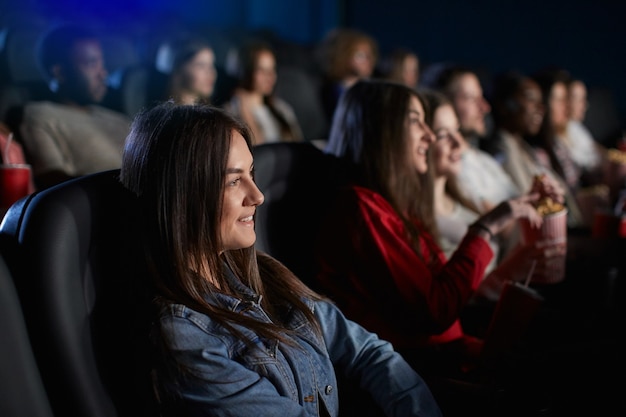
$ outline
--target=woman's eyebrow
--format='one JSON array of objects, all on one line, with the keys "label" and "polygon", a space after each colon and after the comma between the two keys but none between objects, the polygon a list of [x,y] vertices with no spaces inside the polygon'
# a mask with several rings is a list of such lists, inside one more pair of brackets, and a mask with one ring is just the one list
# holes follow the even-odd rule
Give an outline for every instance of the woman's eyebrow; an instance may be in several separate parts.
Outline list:
[{"label": "woman's eyebrow", "polygon": [[226,174],[236,174],[243,173],[244,171],[243,169],[239,168],[227,168],[226,170]]}]

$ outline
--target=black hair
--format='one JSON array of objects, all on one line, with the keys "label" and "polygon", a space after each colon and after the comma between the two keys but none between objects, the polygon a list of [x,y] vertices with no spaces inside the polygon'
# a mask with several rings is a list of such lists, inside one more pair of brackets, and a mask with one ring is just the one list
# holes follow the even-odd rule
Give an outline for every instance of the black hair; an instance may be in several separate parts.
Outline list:
[{"label": "black hair", "polygon": [[56,65],[60,65],[67,66],[71,61],[72,46],[76,43],[83,40],[97,40],[98,38],[95,33],[81,26],[74,24],[62,24],[54,27],[43,33],[38,43],[36,51],[37,62],[41,71],[48,80],[53,78],[52,68]]}]

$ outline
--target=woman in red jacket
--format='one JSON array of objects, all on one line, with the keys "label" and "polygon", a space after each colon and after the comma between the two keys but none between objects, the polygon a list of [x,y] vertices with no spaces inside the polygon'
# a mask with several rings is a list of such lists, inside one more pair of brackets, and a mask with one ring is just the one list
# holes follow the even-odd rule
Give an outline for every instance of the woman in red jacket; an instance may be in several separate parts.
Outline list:
[{"label": "woman in red jacket", "polygon": [[337,199],[320,231],[316,254],[319,264],[317,276],[319,289],[334,299],[347,316],[389,341],[422,371],[440,373],[442,369],[457,370],[480,354],[481,341],[464,334],[459,320],[460,314],[479,284],[493,255],[488,240],[516,219],[525,217],[538,226],[542,220],[532,204],[543,193],[559,193],[548,184],[540,190],[502,203],[473,223],[456,251],[447,260],[436,242],[437,232],[433,213],[432,186],[428,165],[428,150],[435,138],[424,119],[427,109],[419,93],[398,84],[377,80],[360,81],[344,93],[336,110],[326,151],[347,162],[348,183],[339,189]]}]

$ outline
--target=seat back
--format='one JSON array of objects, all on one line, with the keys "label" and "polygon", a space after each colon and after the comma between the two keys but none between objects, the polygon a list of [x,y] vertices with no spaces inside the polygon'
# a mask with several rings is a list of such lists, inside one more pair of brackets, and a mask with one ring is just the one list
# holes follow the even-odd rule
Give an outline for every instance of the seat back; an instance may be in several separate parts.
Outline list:
[{"label": "seat back", "polygon": [[297,119],[300,125],[304,138],[308,141],[322,139],[326,139],[329,128],[329,121],[326,116],[319,92],[320,86],[320,81],[303,69],[293,66],[282,66],[278,68],[278,76],[275,91],[277,96],[283,99],[292,106]]},{"label": "seat back", "polygon": [[333,197],[335,186],[339,174],[339,165],[336,158],[323,152],[312,144],[307,142],[282,142],[257,145],[254,149],[255,180],[260,190],[264,193],[265,201],[257,210],[256,221],[256,248],[269,254],[281,261],[305,282],[313,287],[314,248],[317,230]]},{"label": "seat back", "polygon": [[119,169],[78,178],[28,196],[14,204],[6,214],[0,228],[0,238],[13,274],[42,378],[55,415],[102,417],[133,415],[152,415],[149,376],[147,309],[141,279],[146,276],[140,244],[135,232],[134,196],[118,182]]},{"label": "seat back", "polygon": [[0,345],[0,415],[4,417],[53,417],[52,412],[35,359],[28,335],[26,325],[18,296],[11,274],[4,260],[4,256],[0,254],[0,333],[4,339]]}]

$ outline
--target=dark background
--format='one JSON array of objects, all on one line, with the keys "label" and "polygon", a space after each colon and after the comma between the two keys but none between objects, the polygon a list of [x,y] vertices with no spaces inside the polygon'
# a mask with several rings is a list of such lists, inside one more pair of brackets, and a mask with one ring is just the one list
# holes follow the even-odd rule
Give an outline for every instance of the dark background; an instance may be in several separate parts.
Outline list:
[{"label": "dark background", "polygon": [[[370,0],[128,0],[92,1],[88,0],[0,0],[0,20],[3,26],[17,24],[28,16],[40,16],[49,20],[79,20],[91,22],[113,32],[128,33],[141,39],[158,39],[167,33],[192,27],[200,27],[215,34],[255,30],[266,30],[287,41],[308,46],[315,45],[329,29],[339,26],[353,27],[367,32],[377,40],[382,54],[397,46],[409,47],[419,55],[423,65],[445,61],[471,65],[484,72],[488,92],[488,77],[499,71],[513,68],[529,73],[546,66],[563,67],[586,82],[592,91],[590,116],[603,122],[604,135],[618,135],[626,124],[626,8],[626,1],[592,0],[528,0],[524,1],[480,0],[434,0],[428,1]],[[145,42],[140,48],[149,49]],[[595,101],[602,103],[594,108]]]}]

